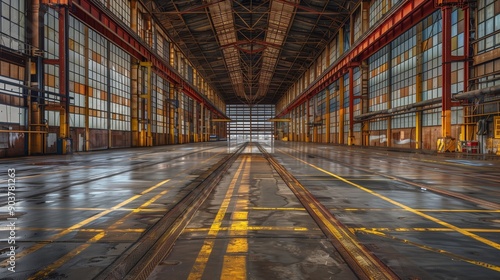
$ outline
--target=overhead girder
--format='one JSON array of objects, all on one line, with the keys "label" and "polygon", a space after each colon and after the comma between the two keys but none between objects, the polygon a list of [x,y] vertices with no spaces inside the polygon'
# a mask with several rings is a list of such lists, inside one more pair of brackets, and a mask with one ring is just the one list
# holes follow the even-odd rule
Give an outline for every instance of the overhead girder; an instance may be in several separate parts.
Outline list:
[{"label": "overhead girder", "polygon": [[72,0],[72,5],[70,11],[73,16],[91,28],[98,31],[107,37],[110,41],[119,46],[132,56],[141,61],[147,61],[151,62],[154,68],[167,80],[173,84],[182,88],[183,92],[198,102],[207,106],[208,109],[218,116],[225,117],[225,114],[221,111],[209,100],[188,82],[180,76],[177,73],[170,65],[166,65],[163,59],[158,56],[155,52],[151,51],[150,47],[144,42],[138,39],[136,34],[131,33],[129,29],[116,22],[112,16],[106,11],[102,10],[101,6],[97,5],[91,0]]},{"label": "overhead girder", "polygon": [[[248,94],[255,100],[256,92],[260,86],[259,96],[263,102],[275,103],[287,90],[311,65],[333,36],[341,25],[350,16],[350,7],[344,7],[351,1],[337,0],[332,1],[322,0],[270,0],[256,1],[228,0],[195,1],[153,0],[157,4],[154,14],[166,28],[166,31],[179,46],[198,71],[227,102],[245,102],[241,95]],[[210,11],[213,7],[230,3],[232,16],[232,27],[237,37],[232,41],[221,44],[217,34],[225,29],[214,28],[214,21]],[[284,13],[285,17],[293,19],[284,28],[280,27],[279,35],[269,25],[272,20],[282,15],[287,8],[291,12],[290,16]],[[234,71],[240,71],[243,81],[235,78]],[[283,34],[282,41],[274,42],[274,38]],[[244,88],[238,90],[234,87],[233,82]],[[234,57],[234,48],[237,52],[237,58]]]},{"label": "overhead girder", "polygon": [[278,117],[286,114],[298,106],[302,104],[308,99],[318,93],[343,75],[347,73],[348,69],[358,62],[366,59],[412,27],[414,23],[422,20],[436,10],[434,6],[434,1],[420,0],[411,0],[404,3],[386,17],[380,24],[358,43],[350,48],[348,52],[334,65],[330,66],[325,73],[312,84],[299,96],[283,110],[277,114]]}]

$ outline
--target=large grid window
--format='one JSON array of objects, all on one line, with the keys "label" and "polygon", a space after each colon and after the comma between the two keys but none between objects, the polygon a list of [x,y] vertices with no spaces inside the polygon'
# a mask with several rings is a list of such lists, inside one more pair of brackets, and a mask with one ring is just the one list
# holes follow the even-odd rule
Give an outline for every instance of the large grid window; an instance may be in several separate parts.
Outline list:
[{"label": "large grid window", "polygon": [[338,41],[338,36],[337,34],[331,42],[330,45],[330,56],[329,65],[332,65],[337,59],[339,55],[337,47]]},{"label": "large grid window", "polygon": [[157,51],[160,56],[170,63],[170,41],[165,37],[159,33],[156,34],[160,34],[159,35],[157,39]]},{"label": "large grid window", "polygon": [[423,74],[422,78],[423,82],[422,89],[422,99],[425,100],[441,97],[442,93],[441,91],[442,83],[442,59],[441,54],[442,50],[442,39],[441,34],[442,30],[441,23],[441,12],[437,11],[423,21],[422,48],[422,68]]},{"label": "large grid window", "polygon": [[124,23],[129,26],[130,24],[130,16],[131,18],[130,9],[130,4],[129,6],[130,1],[126,0],[100,0],[114,15]]},{"label": "large grid window", "polygon": [[378,111],[382,110],[387,109],[387,98],[389,79],[388,80],[389,72],[388,66],[389,50],[389,46],[386,46],[376,53],[369,58],[369,79],[368,83],[369,91],[369,111]]},{"label": "large grid window", "polygon": [[[362,81],[361,76],[361,71],[359,67],[356,67],[353,72],[353,96],[358,97],[362,96],[361,95],[361,85]],[[353,116],[359,116],[361,113],[361,99],[356,97],[353,101]],[[361,130],[361,123],[355,123],[352,129],[356,132],[360,132]]]},{"label": "large grid window", "polygon": [[[0,82],[0,123],[5,123],[23,125],[25,124],[26,109],[24,108],[24,99],[22,96],[23,91],[21,85],[23,84],[24,76],[24,68],[7,62],[1,62],[0,73],[0,80],[2,81],[9,82],[9,84]],[[7,148],[8,146],[2,146],[5,141],[0,140],[0,148]],[[18,84],[19,86],[13,85]]]},{"label": "large grid window", "polygon": [[478,54],[486,52],[499,47],[500,45],[500,2],[493,0],[485,0],[481,1],[478,1],[477,18],[477,39],[478,37],[477,50]]},{"label": "large grid window", "polygon": [[110,46],[110,56],[109,60],[110,66],[110,85],[111,91],[110,95],[111,129],[114,130],[129,131],[130,129],[131,116],[130,107],[130,94],[131,90],[130,71],[131,60],[130,55],[112,43]]},{"label": "large grid window", "polygon": [[[442,95],[442,59],[441,54],[442,50],[442,39],[441,35],[442,29],[441,11],[437,11],[423,21],[422,48],[422,100],[426,100],[441,97]],[[435,126],[441,124],[441,114],[440,110],[428,110],[423,115],[423,126]]]},{"label": "large grid window", "polygon": [[417,56],[415,55],[416,49],[416,38],[415,34],[416,28],[413,27],[397,38],[391,43],[392,53],[392,107],[397,107],[416,102],[416,70]]},{"label": "large grid window", "polygon": [[84,24],[72,17],[70,17],[69,41],[69,78],[70,82],[69,86],[70,96],[73,100],[73,105],[70,106],[70,125],[73,127],[78,127],[82,128],[85,127],[85,82],[86,84],[85,77],[85,48],[84,44],[85,40],[85,34],[84,32],[85,28]]},{"label": "large grid window", "polygon": [[[339,129],[338,130],[339,124],[339,117],[338,115],[340,103],[339,105],[339,92],[338,88],[339,86],[339,82],[338,80],[334,82],[329,86],[330,96],[330,106],[329,110],[330,114],[330,132],[332,136],[336,135],[338,133]],[[332,138],[334,143],[337,143],[337,138]]]},{"label": "large grid window", "polygon": [[377,23],[385,14],[389,9],[390,7],[390,2],[385,0],[375,0],[371,2],[369,13],[369,26],[371,27]]},{"label": "large grid window", "polygon": [[360,9],[358,9],[354,15],[353,30],[354,42],[355,42],[363,35],[362,32],[362,19],[360,11]]},{"label": "large grid window", "polygon": [[152,101],[153,109],[153,132],[160,133],[165,133],[168,131],[167,124],[167,109],[168,104],[166,99],[170,98],[169,97],[169,83],[155,72],[153,80],[157,80],[156,81],[153,86],[153,97]]},{"label": "large grid window", "polygon": [[0,45],[16,50],[23,51],[25,48],[24,44],[25,40],[25,15],[26,17],[25,8],[25,1],[13,0],[1,0],[0,19],[1,17],[0,26]]},{"label": "large grid window", "polygon": [[[45,24],[44,28],[45,48],[45,52],[44,56],[49,59],[57,59],[59,56],[59,47],[58,36],[59,32],[58,13],[53,9],[48,9],[45,15],[44,20]],[[44,64],[44,74],[45,90],[52,92],[59,92],[59,65]],[[60,126],[60,115],[59,111],[51,111],[47,110],[45,113],[45,118],[49,126]],[[52,96],[47,103],[59,102],[59,96]]]},{"label": "large grid window", "polygon": [[90,89],[88,93],[89,95],[89,109],[90,107],[89,127],[99,129],[107,129],[107,104],[108,100],[107,91],[107,61],[105,56],[107,52],[107,46],[106,48],[107,41],[101,35],[90,29],[89,30],[89,70],[88,68],[89,85]]},{"label": "large grid window", "polygon": [[251,106],[236,104],[231,104],[226,106],[226,113],[229,118],[231,118],[232,122],[228,123],[227,127],[229,139],[236,141],[264,141],[273,139],[274,131],[274,123],[267,121],[275,116],[275,105],[259,104]]},{"label": "large grid window", "polygon": [[350,38],[350,31],[351,33],[350,26],[350,21],[347,21],[343,27],[344,34],[343,39],[343,48],[344,52],[347,52],[347,49],[348,51],[351,45]]},{"label": "large grid window", "polygon": [[[462,9],[455,8],[452,13],[452,35],[451,41],[452,55],[464,55],[464,25],[469,23],[465,23],[464,18],[464,14]],[[463,85],[464,71],[464,62],[453,62],[451,65],[451,93],[454,94],[464,91]]]}]

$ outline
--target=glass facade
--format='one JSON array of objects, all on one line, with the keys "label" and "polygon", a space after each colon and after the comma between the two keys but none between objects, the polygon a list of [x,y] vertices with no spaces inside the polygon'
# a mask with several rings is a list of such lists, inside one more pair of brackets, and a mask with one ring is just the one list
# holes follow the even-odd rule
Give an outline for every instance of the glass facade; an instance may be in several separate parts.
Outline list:
[{"label": "glass facade", "polygon": [[273,140],[275,132],[274,126],[274,122],[267,121],[275,116],[275,105],[262,104],[252,105],[254,106],[231,104],[226,106],[226,114],[232,121],[228,123],[227,128],[229,141],[244,142],[265,142]]}]

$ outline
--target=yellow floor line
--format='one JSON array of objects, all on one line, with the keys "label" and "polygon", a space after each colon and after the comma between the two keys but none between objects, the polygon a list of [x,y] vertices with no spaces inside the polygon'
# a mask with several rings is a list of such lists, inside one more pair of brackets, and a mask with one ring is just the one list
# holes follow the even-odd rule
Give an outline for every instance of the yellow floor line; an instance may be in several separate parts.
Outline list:
[{"label": "yellow floor line", "polygon": [[[86,243],[81,245],[67,254],[43,269],[31,277],[30,279],[42,279],[48,276],[48,274],[55,270],[74,257],[82,252],[92,244],[103,238],[107,232],[105,231],[99,233],[92,238]],[[166,189],[159,194],[155,196],[151,199],[142,204],[139,208],[143,208],[146,207],[158,199],[162,196],[167,193]],[[130,217],[131,213],[130,213],[123,217],[110,226],[109,229],[114,230],[126,220],[126,217]],[[142,194],[148,192],[155,189],[171,180],[167,179],[141,193]]]},{"label": "yellow floor line", "polygon": [[[244,230],[253,231],[298,231],[302,232],[307,231],[312,231],[321,230],[318,228],[296,227],[290,227],[268,226],[246,226],[248,227]],[[183,231],[187,233],[192,232],[201,232],[208,231],[211,229],[209,228],[187,228]],[[228,231],[231,229],[228,227],[221,227],[220,226],[219,231]],[[231,230],[235,230],[234,228]]]},{"label": "yellow floor line", "polygon": [[[248,206],[250,182],[249,173],[250,168],[246,168],[246,172],[243,173],[238,190],[238,195],[234,210],[231,216],[231,224],[229,228],[229,234],[231,237],[227,246],[220,278],[222,280],[245,280],[247,273],[246,266],[248,251],[248,210],[244,210]],[[247,164],[251,166],[252,162],[252,157]]]},{"label": "yellow floor line", "polygon": [[[379,232],[454,232],[454,230],[449,228],[352,228],[353,231],[366,231],[371,230]],[[500,233],[500,229],[490,229],[470,228],[463,228],[463,230],[465,230],[469,232],[492,233]]]},{"label": "yellow floor line", "polygon": [[465,262],[492,270],[500,272],[500,266],[495,265],[476,260],[465,258],[459,255],[440,249],[435,248],[425,245],[413,242],[409,240],[399,238],[392,236],[390,236],[376,230],[361,230],[367,233],[398,241],[402,243],[411,245],[425,250],[430,251],[444,255],[449,257],[454,260],[457,260]]},{"label": "yellow floor line", "polygon": [[71,251],[50,265],[39,271],[35,274],[29,278],[29,280],[44,279],[46,279],[50,273],[71,259],[75,256],[79,254],[87,248],[92,244],[103,238],[105,236],[105,232],[101,232],[84,244],[81,245]]},{"label": "yellow floor line", "polygon": [[[434,222],[440,225],[451,229],[473,239],[483,243],[496,249],[500,251],[500,244],[490,240],[482,237],[439,219],[426,214],[421,211],[416,210],[410,207],[396,201],[371,190],[360,185],[350,181],[335,174],[326,170],[316,166],[298,158],[294,157],[295,159],[314,168],[339,180],[355,187],[399,207],[407,211],[417,215]],[[290,153],[289,156],[293,157]]]},{"label": "yellow floor line", "polygon": [[247,158],[241,162],[236,172],[231,181],[228,189],[222,203],[216,216],[212,224],[202,247],[196,259],[194,264],[188,277],[189,280],[193,280],[202,279],[203,274],[207,264],[213,248],[215,242],[215,238],[218,234],[220,230],[221,225],[229,205],[232,196],[235,189],[237,185],[238,179],[246,163],[248,158]]},{"label": "yellow floor line", "polygon": [[[70,227],[65,229],[57,234],[51,237],[53,241],[60,238],[73,231],[77,230],[90,223],[110,213],[135,200],[143,195],[148,193],[159,187],[169,181],[171,179],[167,179],[145,190],[139,194],[131,197],[106,210],[101,212],[78,223]],[[18,260],[25,256],[38,250],[46,246],[48,243],[38,243],[20,252],[16,256],[16,260]],[[0,267],[5,267],[3,263]]]}]

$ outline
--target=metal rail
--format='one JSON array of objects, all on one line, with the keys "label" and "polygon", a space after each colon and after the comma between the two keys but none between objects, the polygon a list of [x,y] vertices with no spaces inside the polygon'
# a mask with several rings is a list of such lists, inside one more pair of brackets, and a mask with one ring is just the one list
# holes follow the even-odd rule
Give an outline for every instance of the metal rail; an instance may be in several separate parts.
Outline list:
[{"label": "metal rail", "polygon": [[226,156],[211,168],[203,173],[185,188],[187,194],[164,216],[158,221],[132,246],[111,265],[97,276],[95,280],[110,279],[146,279],[149,275],[171,250],[176,240],[194,215],[220,181],[223,175],[231,166],[245,148],[247,147],[247,142],[241,146],[233,153]]},{"label": "metal rail", "polygon": [[356,275],[361,279],[400,279],[395,273],[361,244],[357,240],[355,236],[325,207],[289,172],[279,163],[259,144],[255,143],[264,156],[281,177],[303,205],[310,215],[313,218],[336,249]]}]

